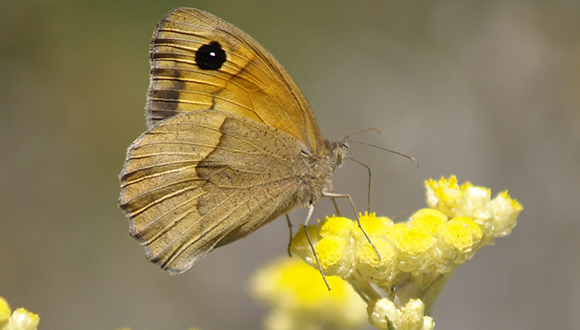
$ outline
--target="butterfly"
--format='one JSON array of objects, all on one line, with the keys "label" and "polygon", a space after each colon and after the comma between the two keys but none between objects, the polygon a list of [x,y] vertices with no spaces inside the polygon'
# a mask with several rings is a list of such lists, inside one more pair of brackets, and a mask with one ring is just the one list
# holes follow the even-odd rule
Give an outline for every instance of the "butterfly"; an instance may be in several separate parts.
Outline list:
[{"label": "butterfly", "polygon": [[309,208],[309,220],[315,203],[322,197],[351,197],[333,193],[332,174],[348,157],[349,145],[347,138],[332,143],[324,140],[309,104],[293,80],[273,55],[247,34],[233,25],[207,12],[189,8],[176,8],[168,13],[156,27],[150,46],[151,77],[146,104],[147,130],[129,146],[121,177],[120,207],[129,218],[131,235],[145,247],[147,258],[172,274],[182,273],[212,250],[240,239],[296,207]]}]

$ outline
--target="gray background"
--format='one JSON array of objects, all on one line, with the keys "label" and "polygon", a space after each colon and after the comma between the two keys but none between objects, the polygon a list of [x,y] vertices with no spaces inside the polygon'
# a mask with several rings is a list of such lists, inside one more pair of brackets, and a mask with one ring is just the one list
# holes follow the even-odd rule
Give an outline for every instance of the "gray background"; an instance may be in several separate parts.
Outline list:
[{"label": "gray background", "polygon": [[[127,221],[116,205],[119,189],[117,176],[124,161],[126,147],[145,129],[143,111],[148,80],[148,44],[156,23],[174,6],[190,6],[207,10],[237,25],[261,42],[285,65],[311,103],[324,136],[334,140],[354,130],[378,126],[384,134],[364,133],[355,138],[413,155],[422,163],[419,169],[403,158],[360,145],[353,146],[353,157],[373,167],[373,210],[400,221],[425,204],[423,179],[452,174],[498,192],[506,189],[526,207],[512,235],[479,252],[474,259],[458,269],[441,295],[433,313],[438,329],[580,329],[579,241],[578,201],[580,177],[580,2],[576,1],[243,1],[143,1],[3,0],[0,4],[0,270],[0,293],[15,307],[24,306],[42,316],[41,329],[111,329],[127,325],[135,329],[185,329],[192,325],[205,329],[258,329],[265,311],[247,295],[247,278],[260,265],[286,252],[287,230],[281,218],[244,240],[211,253],[186,273],[173,278],[146,261],[141,247],[127,235]],[[360,209],[365,209],[367,171],[351,162],[335,174],[335,191],[351,193]],[[315,216],[333,213],[329,201],[321,201]],[[305,212],[292,213],[293,222],[303,221]]]}]

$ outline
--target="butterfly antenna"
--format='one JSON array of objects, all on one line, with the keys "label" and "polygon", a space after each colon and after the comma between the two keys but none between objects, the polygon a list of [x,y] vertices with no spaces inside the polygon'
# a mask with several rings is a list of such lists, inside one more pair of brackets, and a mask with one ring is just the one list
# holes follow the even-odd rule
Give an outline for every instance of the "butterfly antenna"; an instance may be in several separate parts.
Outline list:
[{"label": "butterfly antenna", "polygon": [[353,140],[349,140],[349,142],[362,144],[365,145],[376,148],[395,154],[406,158],[412,161],[419,168],[419,164],[417,160],[413,157],[409,155],[390,149],[382,147],[372,144],[366,142]]},{"label": "butterfly antenna", "polygon": [[373,131],[380,135],[381,133],[381,132],[378,128],[374,127],[370,128],[368,128],[360,130],[354,131],[346,135],[345,138],[349,138],[352,135],[361,133],[369,131]]}]

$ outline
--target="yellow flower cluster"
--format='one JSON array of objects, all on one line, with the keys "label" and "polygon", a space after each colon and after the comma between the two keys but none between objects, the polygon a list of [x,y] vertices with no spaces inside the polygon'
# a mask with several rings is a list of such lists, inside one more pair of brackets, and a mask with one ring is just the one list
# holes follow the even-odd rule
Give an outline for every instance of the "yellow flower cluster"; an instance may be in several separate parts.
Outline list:
[{"label": "yellow flower cluster", "polygon": [[[468,260],[483,246],[493,244],[493,238],[509,235],[516,224],[516,218],[523,208],[504,191],[492,200],[490,190],[467,183],[458,186],[456,177],[452,176],[448,179],[426,181],[428,208],[417,211],[405,223],[396,223],[385,217],[378,217],[374,214],[361,215],[359,220],[371,242],[352,220],[341,217],[332,217],[321,223],[307,228],[318,258],[320,266],[326,275],[336,275],[351,283],[359,294],[368,302],[369,321],[379,329],[432,329],[435,323],[428,315],[439,292],[456,267]],[[312,266],[319,269],[304,231],[300,230],[291,241],[291,252],[300,256]]]},{"label": "yellow flower cluster", "polygon": [[364,325],[367,319],[364,303],[349,284],[336,276],[329,276],[328,281],[333,289],[330,293],[324,285],[320,285],[320,273],[298,258],[290,258],[286,256],[259,270],[251,280],[251,291],[254,297],[270,307],[272,311],[265,320],[265,328],[269,330],[299,330],[306,329],[313,330],[336,329],[340,330],[359,329]]},{"label": "yellow flower cluster", "polygon": [[40,321],[40,317],[36,314],[30,312],[23,308],[19,308],[12,312],[10,307],[8,303],[4,298],[0,297],[0,330],[36,330]]}]

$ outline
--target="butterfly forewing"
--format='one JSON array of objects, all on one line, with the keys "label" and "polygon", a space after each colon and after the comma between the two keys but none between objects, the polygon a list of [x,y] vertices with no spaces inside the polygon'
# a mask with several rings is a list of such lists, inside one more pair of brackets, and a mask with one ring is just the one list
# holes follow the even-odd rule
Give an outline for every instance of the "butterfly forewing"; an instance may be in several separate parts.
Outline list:
[{"label": "butterfly forewing", "polygon": [[[323,153],[325,146],[315,119],[306,100],[292,79],[275,58],[254,39],[241,30],[217,17],[205,12],[188,8],[178,8],[168,14],[158,25],[153,37],[150,54],[151,58],[152,74],[147,105],[148,122],[152,125],[167,118],[183,112],[211,109],[216,109],[233,113],[255,120],[284,131],[301,141],[314,153]],[[209,47],[210,52],[224,51],[225,61],[216,69],[217,65],[200,66],[198,60],[200,47]]]}]

